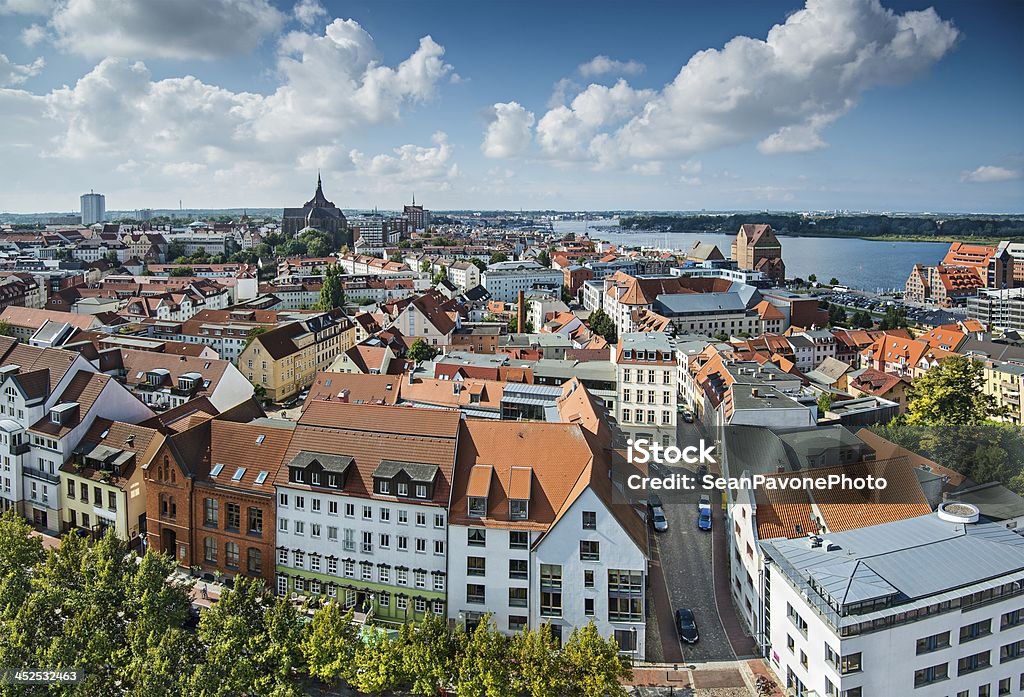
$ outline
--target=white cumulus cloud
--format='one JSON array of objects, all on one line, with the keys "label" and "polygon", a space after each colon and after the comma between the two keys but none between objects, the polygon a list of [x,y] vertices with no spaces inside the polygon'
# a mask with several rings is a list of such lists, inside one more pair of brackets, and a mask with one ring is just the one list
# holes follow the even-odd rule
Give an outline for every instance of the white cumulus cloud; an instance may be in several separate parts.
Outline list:
[{"label": "white cumulus cloud", "polygon": [[326,8],[317,0],[300,0],[295,5],[293,9],[293,15],[300,23],[306,26],[313,26],[319,19],[328,15]]},{"label": "white cumulus cloud", "polygon": [[57,33],[61,44],[69,50],[90,57],[166,58],[179,59],[211,59],[226,55],[250,52],[263,39],[277,32],[285,21],[285,15],[266,0],[179,0],[153,2],[149,0],[66,0],[53,14],[51,22]]},{"label": "white cumulus cloud", "polygon": [[966,181],[983,183],[1004,181],[1021,178],[1022,174],[1019,170],[1015,170],[1000,166],[986,165],[978,167],[972,171],[964,172],[961,177],[961,181]]},{"label": "white cumulus cloud", "polygon": [[21,84],[38,74],[44,68],[46,63],[43,57],[39,57],[29,64],[18,64],[13,62],[4,54],[0,52],[0,87],[7,87]]},{"label": "white cumulus cloud", "polygon": [[[905,82],[924,72],[953,48],[960,33],[950,22],[939,17],[933,8],[897,13],[883,7],[878,0],[806,0],[806,6],[769,30],[765,39],[737,36],[720,48],[694,53],[671,82],[658,91],[635,90],[621,80],[612,88],[591,85],[581,93],[598,102],[610,102],[614,93],[630,97],[602,119],[586,120],[577,105],[556,104],[538,119],[537,139],[546,154],[561,157],[588,156],[596,167],[625,166],[635,162],[676,159],[730,145],[755,141],[763,154],[805,152],[826,147],[823,130],[854,108],[864,92],[877,86]],[[608,74],[617,62],[603,55],[579,67],[582,75]]]},{"label": "white cumulus cloud", "polygon": [[453,149],[445,132],[436,132],[432,137],[434,145],[429,147],[411,144],[402,145],[394,149],[392,154],[380,154],[373,156],[368,156],[357,150],[350,151],[350,158],[357,172],[374,177],[386,177],[405,182],[428,181],[436,181],[457,175],[458,170],[451,161]]},{"label": "white cumulus cloud", "polygon": [[23,44],[30,47],[34,47],[46,38],[46,30],[41,26],[37,24],[32,24],[21,31],[20,38]]},{"label": "white cumulus cloud", "polygon": [[641,74],[645,69],[645,64],[634,60],[624,61],[615,60],[605,55],[598,55],[589,61],[580,65],[578,69],[581,75],[586,78],[592,78],[607,75],[620,75],[633,76]]},{"label": "white cumulus cloud", "polygon": [[40,15],[44,15],[48,14],[52,11],[54,4],[54,0],[0,0],[0,15],[11,14]]},{"label": "white cumulus cloud", "polygon": [[506,158],[515,156],[526,150],[532,138],[531,130],[535,120],[534,114],[515,101],[506,103],[496,103],[493,107],[493,118],[486,128],[481,150],[487,158]]}]

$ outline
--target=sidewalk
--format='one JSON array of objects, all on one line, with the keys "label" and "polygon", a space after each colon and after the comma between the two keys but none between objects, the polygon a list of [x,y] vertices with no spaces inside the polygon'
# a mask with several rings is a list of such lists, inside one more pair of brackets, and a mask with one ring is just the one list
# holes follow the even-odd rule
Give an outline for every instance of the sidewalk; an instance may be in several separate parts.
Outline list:
[{"label": "sidewalk", "polygon": [[753,657],[757,655],[757,647],[753,637],[747,635],[732,603],[730,574],[725,522],[724,517],[712,530],[712,538],[715,598],[718,613],[736,658]]},{"label": "sidewalk", "polygon": [[662,649],[663,660],[668,663],[677,663],[683,660],[682,651],[676,631],[674,619],[675,615],[669,597],[666,582],[660,559],[660,550],[655,542],[651,548],[653,553],[649,562],[650,595],[654,606],[654,615],[657,619],[658,632]]}]

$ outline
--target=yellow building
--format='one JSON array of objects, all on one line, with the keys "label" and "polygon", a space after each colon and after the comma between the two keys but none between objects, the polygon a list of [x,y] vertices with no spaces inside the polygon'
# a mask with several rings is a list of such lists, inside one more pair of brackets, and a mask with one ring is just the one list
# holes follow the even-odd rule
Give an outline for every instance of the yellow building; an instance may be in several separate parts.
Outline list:
[{"label": "yellow building", "polygon": [[99,537],[112,527],[116,536],[132,543],[144,540],[147,507],[143,470],[165,439],[158,431],[143,426],[97,418],[69,459],[61,468],[61,503],[62,531],[78,529]]},{"label": "yellow building", "polygon": [[266,399],[279,402],[295,395],[311,385],[317,373],[327,369],[338,355],[355,345],[356,327],[339,308],[310,318],[285,324],[257,336],[239,355],[238,367],[251,383],[264,387]]},{"label": "yellow building", "polygon": [[985,383],[983,392],[987,395],[993,396],[997,407],[1005,409],[1005,415],[995,418],[999,420],[1018,425],[1022,423],[1022,401],[1021,396],[1022,376],[1024,376],[1024,366],[986,360],[984,370]]}]

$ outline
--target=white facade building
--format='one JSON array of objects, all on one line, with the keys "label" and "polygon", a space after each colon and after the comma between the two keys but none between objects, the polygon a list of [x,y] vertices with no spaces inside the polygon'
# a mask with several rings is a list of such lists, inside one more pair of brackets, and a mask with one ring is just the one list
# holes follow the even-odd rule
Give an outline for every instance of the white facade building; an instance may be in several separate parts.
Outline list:
[{"label": "white facade building", "polygon": [[564,274],[560,271],[545,267],[536,262],[526,261],[492,263],[482,274],[482,284],[494,300],[504,302],[512,302],[517,299],[519,290],[526,292],[537,288],[558,289],[564,284]]},{"label": "white facade building", "polygon": [[105,199],[104,195],[91,192],[80,197],[81,223],[86,226],[92,225],[103,221],[105,217]]},{"label": "white facade building", "polygon": [[615,363],[618,394],[616,406],[616,419],[623,430],[636,437],[652,439],[666,446],[676,445],[677,408],[679,396],[678,375],[674,345],[667,335],[659,333],[629,333],[620,335],[618,345],[611,348],[611,359]]}]

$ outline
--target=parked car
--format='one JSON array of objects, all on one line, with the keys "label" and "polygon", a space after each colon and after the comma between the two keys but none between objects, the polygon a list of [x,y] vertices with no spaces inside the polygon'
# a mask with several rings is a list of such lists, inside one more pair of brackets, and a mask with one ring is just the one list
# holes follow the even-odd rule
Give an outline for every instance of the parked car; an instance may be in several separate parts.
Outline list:
[{"label": "parked car", "polygon": [[689,423],[694,423],[694,418],[693,414],[689,411],[684,411],[682,415],[684,422]]},{"label": "parked car", "polygon": [[700,530],[710,531],[712,527],[711,507],[704,507],[699,510],[697,525]]},{"label": "parked car", "polygon": [[676,611],[676,625],[680,640],[690,644],[696,643],[699,638],[698,631],[694,615],[692,610],[688,608],[681,608]]},{"label": "parked car", "polygon": [[668,529],[668,522],[662,507],[658,506],[652,508],[651,519],[653,527],[656,532],[666,532]]},{"label": "parked car", "polygon": [[655,507],[659,508],[663,507],[663,503],[659,496],[655,493],[649,493],[647,500],[648,509],[652,511]]},{"label": "parked car", "polygon": [[711,509],[711,500],[709,494],[701,494],[699,498],[698,507],[699,510],[707,509]]}]

